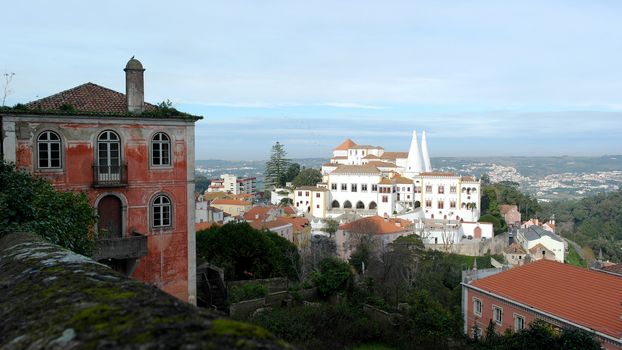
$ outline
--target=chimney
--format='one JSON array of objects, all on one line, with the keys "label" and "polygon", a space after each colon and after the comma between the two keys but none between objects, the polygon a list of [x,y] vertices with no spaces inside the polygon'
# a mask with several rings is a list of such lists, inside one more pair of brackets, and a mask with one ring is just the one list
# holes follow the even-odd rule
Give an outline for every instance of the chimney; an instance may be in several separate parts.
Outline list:
[{"label": "chimney", "polygon": [[127,111],[130,113],[141,114],[144,110],[144,69],[140,61],[132,57],[127,63],[124,70],[126,73],[126,97]]}]

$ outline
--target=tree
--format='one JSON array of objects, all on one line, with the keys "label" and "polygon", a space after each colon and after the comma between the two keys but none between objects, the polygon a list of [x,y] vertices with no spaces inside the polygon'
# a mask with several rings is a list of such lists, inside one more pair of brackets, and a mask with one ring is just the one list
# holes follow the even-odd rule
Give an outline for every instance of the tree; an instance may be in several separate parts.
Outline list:
[{"label": "tree", "polygon": [[321,171],[316,169],[310,168],[305,168],[300,171],[293,181],[293,185],[296,187],[307,186],[314,186],[318,183],[322,182],[322,176]]},{"label": "tree", "polygon": [[301,168],[300,164],[296,163],[293,163],[288,166],[286,173],[284,175],[284,179],[282,180],[284,184],[288,182],[292,182],[296,177],[299,173]]},{"label": "tree", "polygon": [[293,205],[293,200],[290,198],[282,198],[280,201],[279,205],[284,207],[289,205]]},{"label": "tree", "polygon": [[330,237],[333,237],[336,232],[339,228],[339,222],[331,218],[328,218],[325,223],[326,225],[323,230],[324,232],[328,233]]},{"label": "tree", "polygon": [[246,223],[229,223],[222,226],[213,226],[206,230],[197,232],[197,255],[215,265],[225,269],[225,276],[227,280],[279,277],[285,277],[296,278],[297,272],[298,257],[296,248],[292,243],[272,232],[255,230]]},{"label": "tree", "polygon": [[320,262],[320,266],[319,271],[313,274],[312,279],[317,289],[318,294],[323,297],[327,297],[334,294],[348,290],[352,286],[353,278],[351,267],[347,264],[335,258],[326,258]]},{"label": "tree", "polygon": [[6,97],[12,93],[10,89],[10,85],[14,76],[15,76],[15,73],[11,72],[12,73],[6,73],[6,72],[2,75],[4,75],[4,80],[5,80],[3,88],[3,92],[2,103],[0,107],[4,107],[5,105]]},{"label": "tree", "polygon": [[289,161],[286,157],[287,154],[284,148],[284,146],[277,141],[272,147],[270,159],[266,162],[265,173],[264,172],[265,178],[266,189],[273,187],[279,187],[285,185],[285,176],[289,166]]},{"label": "tree", "polygon": [[1,161],[0,166],[0,237],[13,232],[28,231],[37,234],[50,242],[62,246],[82,255],[90,255],[94,248],[94,227],[96,220],[95,212],[89,203],[88,197],[83,193],[55,191],[51,184],[45,180],[23,171],[17,171],[14,165]]}]

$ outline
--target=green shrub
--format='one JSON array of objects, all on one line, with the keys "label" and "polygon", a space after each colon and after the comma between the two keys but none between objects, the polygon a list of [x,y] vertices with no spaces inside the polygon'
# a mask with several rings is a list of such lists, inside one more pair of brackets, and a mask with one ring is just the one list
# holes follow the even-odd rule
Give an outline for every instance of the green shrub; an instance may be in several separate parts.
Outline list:
[{"label": "green shrub", "polygon": [[317,289],[319,295],[323,297],[327,297],[334,294],[348,290],[352,286],[353,276],[352,267],[348,264],[335,258],[326,258],[320,262],[319,267],[320,267],[319,272],[313,273],[311,277],[313,282]]},{"label": "green shrub", "polygon": [[268,289],[264,285],[256,283],[248,283],[237,286],[231,288],[228,294],[228,301],[231,303],[236,303],[241,301],[261,298],[265,297],[268,293]]}]

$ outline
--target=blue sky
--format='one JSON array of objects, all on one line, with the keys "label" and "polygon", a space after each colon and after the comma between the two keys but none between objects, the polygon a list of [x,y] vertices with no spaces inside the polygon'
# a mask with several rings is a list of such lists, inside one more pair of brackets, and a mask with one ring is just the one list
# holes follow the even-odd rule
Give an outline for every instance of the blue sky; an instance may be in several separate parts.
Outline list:
[{"label": "blue sky", "polygon": [[0,73],[15,72],[7,105],[33,100],[89,81],[124,92],[123,64],[134,54],[145,65],[146,101],[156,102],[170,98],[178,109],[205,116],[196,126],[196,154],[198,159],[266,159],[275,140],[284,143],[290,157],[328,157],[332,148],[348,137],[359,143],[380,145],[389,150],[407,150],[412,130],[427,130],[431,156],[562,155],[622,154],[622,1],[528,1],[442,1],[229,1],[163,2],[12,1],[4,4],[0,31],[3,43],[0,53]]}]

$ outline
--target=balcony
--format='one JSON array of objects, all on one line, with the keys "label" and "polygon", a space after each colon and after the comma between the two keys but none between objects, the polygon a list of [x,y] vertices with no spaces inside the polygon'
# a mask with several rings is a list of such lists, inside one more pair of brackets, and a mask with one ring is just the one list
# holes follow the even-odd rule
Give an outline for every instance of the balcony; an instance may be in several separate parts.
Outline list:
[{"label": "balcony", "polygon": [[93,258],[94,260],[113,259],[137,259],[147,255],[147,236],[135,233],[132,236],[116,238],[100,238],[96,240],[96,246]]},{"label": "balcony", "polygon": [[114,187],[123,187],[127,186],[127,163],[120,165],[107,165],[103,166],[97,165],[93,165],[93,187],[97,188]]}]

